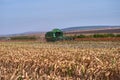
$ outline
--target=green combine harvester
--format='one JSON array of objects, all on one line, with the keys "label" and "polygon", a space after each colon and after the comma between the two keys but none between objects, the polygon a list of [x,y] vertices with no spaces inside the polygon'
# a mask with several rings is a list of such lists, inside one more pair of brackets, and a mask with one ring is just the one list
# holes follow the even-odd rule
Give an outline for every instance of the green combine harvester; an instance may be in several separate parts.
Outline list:
[{"label": "green combine harvester", "polygon": [[45,34],[45,38],[47,42],[52,42],[66,40],[71,40],[73,39],[69,37],[65,37],[64,38],[63,33],[60,29],[52,29],[54,30],[50,31]]},{"label": "green combine harvester", "polygon": [[59,29],[53,29],[53,30],[46,33],[45,35],[46,41],[49,41],[47,42],[52,41],[54,42],[55,41],[63,40],[63,32]]}]

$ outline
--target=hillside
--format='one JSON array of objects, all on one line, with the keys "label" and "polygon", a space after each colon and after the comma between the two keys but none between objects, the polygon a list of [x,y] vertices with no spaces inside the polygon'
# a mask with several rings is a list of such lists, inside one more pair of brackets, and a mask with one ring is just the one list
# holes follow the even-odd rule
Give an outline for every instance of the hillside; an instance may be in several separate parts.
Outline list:
[{"label": "hillside", "polygon": [[[89,34],[94,33],[92,34],[97,33],[120,33],[120,26],[83,26],[79,27],[71,27],[60,29],[66,34]],[[42,37],[43,38],[46,32],[42,32],[36,31],[38,32],[28,32],[15,34],[3,35],[1,35],[1,37],[5,37],[18,36],[33,36]]]},{"label": "hillside", "polygon": [[91,30],[102,30],[107,29],[105,30],[110,29],[120,29],[120,26],[80,26],[76,27],[70,27],[62,29],[62,31],[66,32],[73,31],[85,31],[88,30],[86,31]]},{"label": "hillside", "polygon": [[62,29],[62,31],[66,34],[92,34],[105,33],[115,33],[119,34],[120,32],[120,26],[82,26],[80,27],[71,27]]},{"label": "hillside", "polygon": [[90,30],[78,30],[74,31],[76,30],[72,31],[66,31],[63,33],[68,34],[96,34],[100,33],[98,34],[103,33],[115,33],[119,34],[120,32],[120,28],[116,29],[102,29]]}]

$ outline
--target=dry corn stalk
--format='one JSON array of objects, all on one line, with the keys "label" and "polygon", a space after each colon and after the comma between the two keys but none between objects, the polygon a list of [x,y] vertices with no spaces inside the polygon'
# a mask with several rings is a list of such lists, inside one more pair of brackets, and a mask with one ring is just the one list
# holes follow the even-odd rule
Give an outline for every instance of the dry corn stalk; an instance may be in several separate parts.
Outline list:
[{"label": "dry corn stalk", "polygon": [[120,78],[120,43],[118,42],[65,42],[47,43],[27,42],[0,42],[0,80],[19,80],[17,79],[26,80],[59,80],[63,79],[64,80],[119,80]]}]

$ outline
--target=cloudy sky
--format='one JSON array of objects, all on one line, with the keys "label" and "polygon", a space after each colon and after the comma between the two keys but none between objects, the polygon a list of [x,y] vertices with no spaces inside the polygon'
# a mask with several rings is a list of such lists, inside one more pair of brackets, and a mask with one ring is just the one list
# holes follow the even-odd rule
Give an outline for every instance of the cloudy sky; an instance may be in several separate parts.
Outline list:
[{"label": "cloudy sky", "polygon": [[83,26],[102,25],[120,25],[120,0],[0,0],[0,35],[6,34],[10,34],[26,32],[33,31],[46,31],[50,30],[54,28],[63,28],[77,26]]}]

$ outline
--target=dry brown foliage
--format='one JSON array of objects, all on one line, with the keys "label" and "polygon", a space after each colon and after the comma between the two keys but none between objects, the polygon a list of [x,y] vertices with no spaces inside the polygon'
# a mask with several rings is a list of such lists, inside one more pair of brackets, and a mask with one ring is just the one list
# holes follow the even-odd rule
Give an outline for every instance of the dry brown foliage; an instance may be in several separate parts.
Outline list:
[{"label": "dry brown foliage", "polygon": [[61,42],[49,43],[29,42],[0,42],[0,80],[120,80],[120,42],[95,42],[89,41],[85,42],[85,41],[80,42],[76,41],[72,42],[73,41],[69,42]]}]

